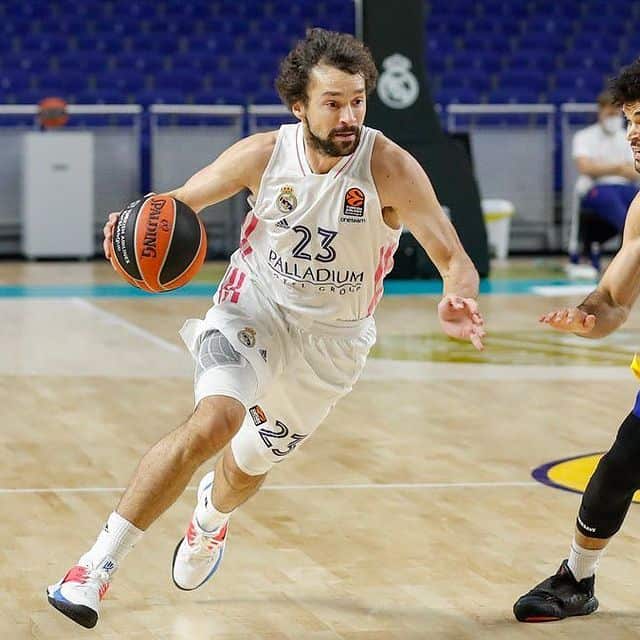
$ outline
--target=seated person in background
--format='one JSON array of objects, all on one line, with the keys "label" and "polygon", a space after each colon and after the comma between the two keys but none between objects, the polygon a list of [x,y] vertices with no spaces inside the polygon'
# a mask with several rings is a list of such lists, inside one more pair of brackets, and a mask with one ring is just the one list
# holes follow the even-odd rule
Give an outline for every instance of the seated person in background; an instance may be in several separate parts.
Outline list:
[{"label": "seated person in background", "polygon": [[[577,169],[580,175],[576,184],[580,210],[589,210],[601,221],[603,229],[611,228],[613,232],[606,234],[602,241],[616,232],[620,233],[623,229],[627,210],[638,189],[637,183],[638,175],[634,170],[633,157],[622,124],[620,109],[612,103],[612,95],[608,92],[603,92],[598,97],[598,122],[579,131],[574,135],[572,155]],[[600,266],[599,251],[591,252],[591,260],[594,268],[599,272]],[[578,263],[578,256],[572,256],[572,262]],[[587,230],[582,231],[589,237]]]}]

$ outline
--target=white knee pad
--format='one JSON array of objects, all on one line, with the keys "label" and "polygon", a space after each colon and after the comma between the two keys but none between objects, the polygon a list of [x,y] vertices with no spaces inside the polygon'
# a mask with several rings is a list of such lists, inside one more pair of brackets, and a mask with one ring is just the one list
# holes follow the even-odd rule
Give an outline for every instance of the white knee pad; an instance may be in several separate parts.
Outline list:
[{"label": "white knee pad", "polygon": [[248,412],[240,429],[231,441],[231,449],[236,463],[241,470],[248,475],[262,475],[270,471],[274,463],[267,458],[268,451],[264,446],[260,439],[249,413]]}]

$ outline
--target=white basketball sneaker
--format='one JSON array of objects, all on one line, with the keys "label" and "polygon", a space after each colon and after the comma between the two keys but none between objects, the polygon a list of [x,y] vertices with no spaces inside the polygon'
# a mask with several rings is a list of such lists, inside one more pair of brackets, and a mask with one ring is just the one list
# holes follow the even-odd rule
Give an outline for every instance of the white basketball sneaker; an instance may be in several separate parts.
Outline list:
[{"label": "white basketball sneaker", "polygon": [[[228,522],[214,531],[206,531],[200,527],[196,519],[196,515],[194,511],[185,536],[178,544],[174,553],[172,565],[172,575],[175,585],[182,590],[191,591],[203,585],[217,570],[223,557],[228,527]],[[199,485],[197,493],[199,502],[203,498],[203,494],[209,491],[213,483],[214,473],[210,472],[204,476]]]},{"label": "white basketball sneaker", "polygon": [[96,568],[79,565],[73,566],[59,582],[47,588],[48,601],[54,607],[77,623],[87,628],[93,628],[98,622],[100,602],[105,595],[110,585],[110,580],[117,567],[115,561],[109,557],[105,557]]}]

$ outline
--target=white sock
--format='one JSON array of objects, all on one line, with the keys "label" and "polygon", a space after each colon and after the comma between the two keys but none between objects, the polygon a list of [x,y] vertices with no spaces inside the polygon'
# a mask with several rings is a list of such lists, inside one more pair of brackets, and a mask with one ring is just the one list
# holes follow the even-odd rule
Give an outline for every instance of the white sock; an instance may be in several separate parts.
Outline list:
[{"label": "white sock", "polygon": [[201,496],[196,507],[195,515],[197,524],[204,530],[209,532],[217,530],[227,522],[233,512],[225,513],[220,511],[214,506],[211,494],[212,487],[209,487]]},{"label": "white sock", "polygon": [[114,511],[110,515],[92,548],[80,558],[79,564],[92,567],[96,566],[108,557],[117,567],[142,536],[144,532],[136,527]]},{"label": "white sock", "polygon": [[604,549],[593,550],[584,548],[579,545],[574,538],[572,542],[568,561],[568,565],[570,569],[577,581],[587,578],[595,574],[602,554]]}]

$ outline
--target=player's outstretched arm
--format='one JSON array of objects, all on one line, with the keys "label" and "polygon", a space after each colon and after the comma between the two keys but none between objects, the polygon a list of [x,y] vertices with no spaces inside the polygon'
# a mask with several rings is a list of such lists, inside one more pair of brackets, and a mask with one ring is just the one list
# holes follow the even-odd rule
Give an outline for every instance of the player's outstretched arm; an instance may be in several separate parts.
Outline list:
[{"label": "player's outstretched arm", "polygon": [[540,322],[560,331],[571,332],[584,337],[599,338],[608,335],[620,327],[626,320],[633,305],[640,294],[640,196],[636,196],[630,207],[625,227],[622,247],[612,261],[596,289],[577,307],[562,309],[545,314],[540,318]]},{"label": "player's outstretched arm", "polygon": [[409,153],[379,134],[372,160],[372,171],[383,209],[393,213],[396,220],[408,228],[428,254],[443,278],[444,296],[438,307],[439,319],[444,332],[451,337],[468,340],[478,349],[483,349],[484,322],[476,301],[479,285],[479,276],[471,260],[464,249],[455,229],[442,210],[429,179],[420,165]]}]

